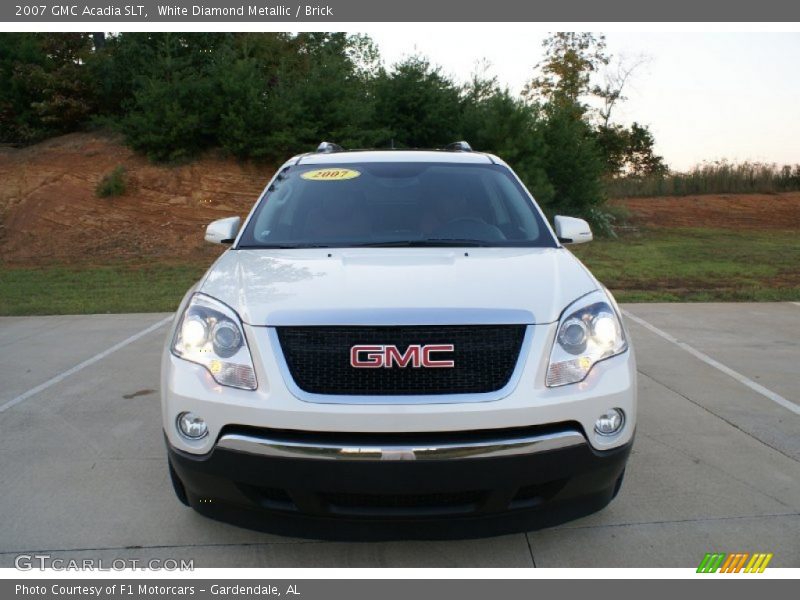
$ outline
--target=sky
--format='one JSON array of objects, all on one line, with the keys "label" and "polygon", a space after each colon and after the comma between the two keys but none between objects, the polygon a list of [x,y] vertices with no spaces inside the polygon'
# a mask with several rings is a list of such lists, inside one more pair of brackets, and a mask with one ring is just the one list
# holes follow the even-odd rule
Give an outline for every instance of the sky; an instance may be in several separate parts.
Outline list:
[{"label": "sky", "polygon": [[[656,140],[656,150],[673,169],[684,170],[702,162],[725,159],[735,162],[747,160],[784,164],[800,164],[800,33],[763,32],[759,33],[672,33],[662,32],[636,33],[619,31],[608,33],[606,38],[609,54],[631,61],[644,56],[645,62],[635,72],[625,92],[628,100],[616,110],[614,120],[624,124],[636,121],[649,126]],[[533,75],[533,67],[543,55],[541,43],[547,34],[520,24],[416,24],[398,31],[384,28],[364,31],[376,42],[387,65],[417,53],[426,56],[456,81],[465,82],[483,59],[490,63],[489,72],[516,94]]]}]

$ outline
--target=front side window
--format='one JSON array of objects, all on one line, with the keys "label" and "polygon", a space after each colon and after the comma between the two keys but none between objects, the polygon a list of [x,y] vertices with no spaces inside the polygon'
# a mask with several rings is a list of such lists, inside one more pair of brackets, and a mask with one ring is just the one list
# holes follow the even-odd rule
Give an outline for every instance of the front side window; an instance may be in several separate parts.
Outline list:
[{"label": "front side window", "polygon": [[504,166],[449,163],[376,163],[370,162],[335,165],[298,165],[285,168],[266,192],[242,236],[238,248],[272,248],[398,246],[511,246],[556,247],[555,241],[525,191]]}]

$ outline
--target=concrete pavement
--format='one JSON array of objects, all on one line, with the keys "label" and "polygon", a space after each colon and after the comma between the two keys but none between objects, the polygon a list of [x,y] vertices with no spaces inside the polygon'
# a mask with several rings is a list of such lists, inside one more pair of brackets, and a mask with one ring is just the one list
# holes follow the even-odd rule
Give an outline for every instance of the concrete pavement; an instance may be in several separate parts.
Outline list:
[{"label": "concrete pavement", "polygon": [[[0,318],[0,463],[0,566],[11,566],[17,553],[43,552],[63,558],[193,558],[197,567],[387,566],[434,567],[696,566],[706,551],[774,552],[772,566],[800,567],[800,417],[645,327],[629,320],[640,369],[640,409],[637,438],[621,494],[608,508],[594,515],[548,530],[487,539],[443,542],[334,543],[292,539],[244,530],[205,519],[176,502],[167,477],[159,413],[159,355],[166,327],[154,330],[65,377],[61,374],[164,319],[164,314],[63,317]],[[624,309],[790,402],[800,405],[800,306],[789,304],[628,304]],[[45,388],[4,409],[5,405],[44,383]]]}]

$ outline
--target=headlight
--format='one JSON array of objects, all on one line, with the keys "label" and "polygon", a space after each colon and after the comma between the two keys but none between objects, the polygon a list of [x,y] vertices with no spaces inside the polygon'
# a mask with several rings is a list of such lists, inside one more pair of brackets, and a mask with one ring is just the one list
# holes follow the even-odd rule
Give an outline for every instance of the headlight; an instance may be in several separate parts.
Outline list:
[{"label": "headlight", "polygon": [[597,362],[624,352],[627,348],[627,341],[617,312],[608,296],[602,291],[597,291],[580,298],[565,310],[559,323],[558,330],[551,354],[545,383],[549,387],[555,387],[582,381]]},{"label": "headlight", "polygon": [[257,384],[251,356],[244,336],[239,318],[234,311],[222,303],[208,296],[201,294],[195,294],[186,308],[176,331],[171,349],[176,356],[204,366],[218,384],[255,391]]}]

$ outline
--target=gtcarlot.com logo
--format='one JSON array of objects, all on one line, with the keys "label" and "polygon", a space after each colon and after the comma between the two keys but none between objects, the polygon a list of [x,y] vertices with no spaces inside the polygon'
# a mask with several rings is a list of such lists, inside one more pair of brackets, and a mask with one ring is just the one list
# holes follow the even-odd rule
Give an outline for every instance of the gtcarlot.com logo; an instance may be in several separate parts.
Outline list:
[{"label": "gtcarlot.com logo", "polygon": [[728,554],[724,553],[706,553],[699,565],[696,572],[701,573],[763,573],[774,555],[771,553],[732,553]]},{"label": "gtcarlot.com logo", "polygon": [[138,570],[194,571],[193,559],[141,559],[117,558],[111,559],[89,558],[75,559],[53,558],[48,554],[20,554],[15,557],[14,565],[16,569],[24,571],[49,569],[57,571],[121,571],[129,569]]}]

